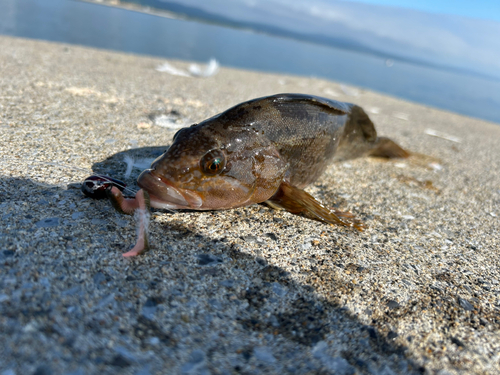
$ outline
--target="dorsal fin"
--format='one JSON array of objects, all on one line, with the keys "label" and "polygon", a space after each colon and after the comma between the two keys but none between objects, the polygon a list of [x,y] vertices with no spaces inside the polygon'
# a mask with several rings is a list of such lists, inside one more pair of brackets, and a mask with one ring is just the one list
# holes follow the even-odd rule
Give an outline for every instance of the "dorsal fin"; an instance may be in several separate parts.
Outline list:
[{"label": "dorsal fin", "polygon": [[333,100],[315,96],[312,95],[284,93],[271,96],[264,98],[276,102],[291,102],[304,103],[321,106],[329,109],[329,111],[338,115],[344,115],[348,114],[350,109],[349,106],[344,103]]}]

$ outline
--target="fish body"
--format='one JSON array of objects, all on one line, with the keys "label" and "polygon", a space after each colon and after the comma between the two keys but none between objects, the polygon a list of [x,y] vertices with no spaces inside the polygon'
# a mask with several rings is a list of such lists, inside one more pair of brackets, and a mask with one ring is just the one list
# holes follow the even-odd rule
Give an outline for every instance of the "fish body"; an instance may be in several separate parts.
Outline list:
[{"label": "fish body", "polygon": [[[170,209],[215,210],[232,208],[265,202],[272,207],[285,209],[290,212],[325,222],[354,227],[362,231],[363,225],[352,214],[328,209],[302,189],[317,180],[332,162],[368,155],[386,157],[408,157],[408,153],[388,138],[378,137],[374,125],[362,108],[356,105],[304,94],[278,94],[244,102],[198,124],[179,130],[174,137],[172,146],[151,164],[151,168],[142,172],[138,179],[142,200],[150,203],[152,207]],[[141,207],[139,203],[124,199],[118,189],[113,188],[109,196],[115,207],[124,212],[130,212]],[[136,246],[127,256],[140,253]],[[149,197],[144,198],[144,191]]]},{"label": "fish body", "polygon": [[211,210],[232,208],[271,200],[282,184],[287,184],[297,189],[301,189],[316,181],[332,162],[372,154],[382,154],[383,146],[389,144],[388,156],[407,156],[406,152],[390,140],[377,137],[375,127],[361,107],[355,105],[309,95],[295,94],[278,94],[241,103],[205,121],[180,130],[174,137],[172,146],[152,164],[151,169],[144,171],[138,179],[138,185],[150,194],[152,207],[179,209]]}]

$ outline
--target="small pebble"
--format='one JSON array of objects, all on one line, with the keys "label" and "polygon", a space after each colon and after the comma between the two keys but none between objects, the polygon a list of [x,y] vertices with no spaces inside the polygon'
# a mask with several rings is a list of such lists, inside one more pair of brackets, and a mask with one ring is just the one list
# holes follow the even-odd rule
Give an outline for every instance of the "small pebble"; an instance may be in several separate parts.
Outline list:
[{"label": "small pebble", "polygon": [[77,293],[81,291],[81,287],[79,286],[75,286],[73,287],[68,289],[62,292],[62,295],[68,296],[77,294]]},{"label": "small pebble", "polygon": [[137,360],[136,358],[129,350],[122,346],[116,346],[114,349],[115,352],[119,355],[126,359],[129,363],[133,363],[138,361]]},{"label": "small pebble", "polygon": [[85,214],[82,212],[74,212],[71,216],[71,217],[73,220],[77,220],[83,217],[84,217]]},{"label": "small pebble", "polygon": [[269,322],[272,326],[276,328],[280,326],[280,324],[278,320],[275,315],[271,315],[269,319]]},{"label": "small pebble", "polygon": [[95,306],[99,309],[104,307],[112,303],[115,299],[115,293],[111,293],[109,294],[100,300],[100,302]]},{"label": "small pebble", "polygon": [[398,333],[393,331],[389,331],[388,335],[387,333],[387,337],[389,340],[393,340],[398,337]]},{"label": "small pebble", "polygon": [[333,357],[328,354],[328,344],[324,341],[319,341],[312,349],[313,356],[321,362],[323,366],[333,373],[337,375],[351,375],[356,373],[355,368],[347,362],[348,361],[341,357]]},{"label": "small pebble", "polygon": [[106,280],[106,278],[104,274],[100,272],[98,272],[93,276],[93,280],[94,284],[98,285],[103,284]]},{"label": "small pebble", "polygon": [[396,309],[402,306],[396,301],[394,300],[390,300],[387,302],[387,306],[391,309]]},{"label": "small pebble", "polygon": [[278,241],[278,236],[277,238],[276,234],[272,233],[266,233],[265,236],[266,236],[274,241]]},{"label": "small pebble", "polygon": [[117,219],[116,218],[115,223],[118,227],[125,228],[129,226],[131,224],[127,221],[122,219]]},{"label": "small pebble", "polygon": [[112,366],[124,368],[125,367],[129,367],[132,363],[125,357],[120,354],[118,354],[114,356],[110,363]]},{"label": "small pebble", "polygon": [[277,282],[273,282],[272,285],[272,289],[275,294],[279,297],[284,297],[287,293],[287,292],[286,288],[285,288],[278,283]]},{"label": "small pebble", "polygon": [[258,237],[252,235],[248,235],[241,238],[248,243],[259,243],[263,241],[258,238]]},{"label": "small pebble", "polygon": [[197,256],[198,260],[198,264],[202,266],[213,265],[215,265],[223,263],[223,260],[211,254],[198,254]]},{"label": "small pebble", "polygon": [[303,250],[307,250],[312,247],[311,241],[308,241],[302,244],[301,245],[301,249]]},{"label": "small pebble", "polygon": [[187,374],[192,373],[196,371],[198,371],[204,366],[205,358],[205,354],[202,350],[198,349],[195,349],[191,354],[189,358],[187,363],[186,363],[181,367],[181,371],[183,374]]},{"label": "small pebble", "polygon": [[216,299],[209,299],[208,302],[210,305],[212,307],[217,310],[220,310],[222,307],[222,305],[220,301]]},{"label": "small pebble", "polygon": [[149,345],[156,346],[160,344],[160,339],[157,337],[151,337],[147,339],[147,342]]},{"label": "small pebble", "polygon": [[44,277],[40,278],[38,282],[39,282],[39,284],[47,288],[50,288],[51,284],[48,278],[47,277]]},{"label": "small pebble", "polygon": [[150,320],[154,319],[156,313],[158,309],[157,306],[148,306],[144,305],[142,308],[141,313],[141,315]]},{"label": "small pebble", "polygon": [[269,364],[273,364],[276,363],[276,358],[273,356],[271,348],[267,347],[255,347],[254,350],[254,355],[257,359],[261,361]]},{"label": "small pebble", "polygon": [[472,304],[468,301],[464,299],[459,297],[458,299],[459,305],[467,311],[471,311],[475,309],[474,308]]},{"label": "small pebble", "polygon": [[96,225],[102,226],[107,224],[108,222],[106,220],[94,218],[91,220],[91,224]]},{"label": "small pebble", "polygon": [[52,218],[48,218],[44,219],[41,220],[34,224],[39,228],[42,228],[57,227],[59,224],[60,217],[52,217]]},{"label": "small pebble", "polygon": [[33,374],[34,375],[49,375],[53,374],[53,372],[51,368],[49,366],[45,365],[40,365],[42,366],[38,366]]},{"label": "small pebble", "polygon": [[235,283],[234,280],[228,279],[230,280],[224,280],[219,283],[219,285],[229,288],[232,288],[233,287]]}]

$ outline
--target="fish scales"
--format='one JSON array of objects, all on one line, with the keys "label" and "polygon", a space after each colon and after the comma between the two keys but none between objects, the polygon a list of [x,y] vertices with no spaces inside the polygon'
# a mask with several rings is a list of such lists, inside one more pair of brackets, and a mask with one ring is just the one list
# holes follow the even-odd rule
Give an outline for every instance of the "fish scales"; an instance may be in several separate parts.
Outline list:
[{"label": "fish scales", "polygon": [[[231,127],[237,127],[257,132],[271,141],[275,146],[281,157],[288,165],[286,176],[287,180],[293,185],[302,188],[317,180],[331,162],[343,131],[347,116],[348,107],[338,105],[339,109],[325,105],[318,101],[304,100],[311,97],[299,95],[273,96],[244,103],[222,114],[220,118],[222,124],[231,123]],[[235,126],[235,119],[231,112],[240,113]]]}]

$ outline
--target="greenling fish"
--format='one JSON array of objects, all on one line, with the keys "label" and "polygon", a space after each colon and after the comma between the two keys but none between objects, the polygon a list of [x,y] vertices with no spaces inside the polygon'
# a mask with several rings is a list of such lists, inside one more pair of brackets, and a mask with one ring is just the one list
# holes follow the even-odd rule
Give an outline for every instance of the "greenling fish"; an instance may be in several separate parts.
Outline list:
[{"label": "greenling fish", "polygon": [[[407,158],[410,154],[388,138],[378,137],[374,125],[362,108],[356,105],[304,94],[278,94],[244,102],[198,124],[179,130],[174,137],[172,146],[151,164],[151,168],[144,171],[138,178],[139,191],[134,199],[125,199],[120,191],[115,187],[108,190],[108,195],[116,208],[125,213],[131,213],[137,210],[147,211],[148,201],[152,207],[167,209],[210,210],[227,209],[265,202],[274,208],[281,208],[290,212],[328,223],[350,226],[362,230],[363,226],[352,214],[328,209],[302,189],[317,180],[332,162],[364,156],[395,157]],[[147,248],[147,234],[141,228],[137,246],[124,256],[136,256]],[[147,227],[143,221],[140,228]]]}]

